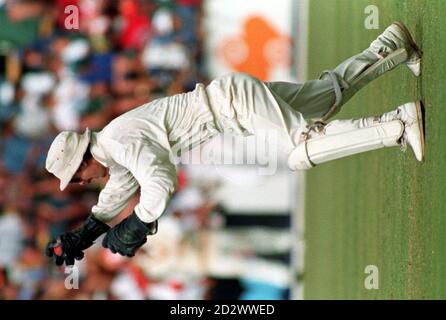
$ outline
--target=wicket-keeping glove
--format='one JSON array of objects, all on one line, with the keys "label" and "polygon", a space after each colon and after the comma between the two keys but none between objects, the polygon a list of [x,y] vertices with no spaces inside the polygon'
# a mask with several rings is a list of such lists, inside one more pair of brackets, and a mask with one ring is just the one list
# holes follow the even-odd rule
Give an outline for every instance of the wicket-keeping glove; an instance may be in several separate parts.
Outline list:
[{"label": "wicket-keeping glove", "polygon": [[114,253],[118,253],[123,256],[131,257],[135,255],[136,250],[140,248],[147,240],[147,235],[154,235],[157,231],[157,221],[150,223],[145,223],[138,218],[134,211],[131,215],[109,230],[104,238],[102,243],[103,247],[110,249]]},{"label": "wicket-keeping glove", "polygon": [[84,250],[91,246],[96,239],[102,234],[108,231],[111,228],[106,224],[100,221],[91,215],[90,215],[82,225],[74,230],[63,233],[59,238],[50,240],[46,248],[46,255],[49,257],[54,257],[56,265],[63,265],[64,263],[68,266],[74,264],[74,260],[81,260],[84,256]]}]

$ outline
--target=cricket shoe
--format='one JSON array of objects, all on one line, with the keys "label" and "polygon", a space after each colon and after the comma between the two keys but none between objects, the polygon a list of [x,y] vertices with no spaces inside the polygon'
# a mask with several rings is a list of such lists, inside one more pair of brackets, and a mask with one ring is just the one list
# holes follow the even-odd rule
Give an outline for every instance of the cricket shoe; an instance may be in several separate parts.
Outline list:
[{"label": "cricket shoe", "polygon": [[424,133],[422,105],[421,101],[413,102],[407,103],[399,107],[394,111],[385,114],[381,116],[381,121],[386,121],[399,120],[403,122],[404,126],[404,132],[401,138],[401,146],[404,151],[408,143],[411,147],[415,156],[418,161],[423,161],[424,157],[424,150],[425,146]]},{"label": "cricket shoe", "polygon": [[421,62],[422,52],[417,45],[407,27],[401,21],[396,21],[391,24],[376,40],[371,43],[369,50],[380,58],[384,58],[390,54],[400,49],[404,49],[407,54],[407,58],[405,64],[416,77],[420,76],[421,72]]}]

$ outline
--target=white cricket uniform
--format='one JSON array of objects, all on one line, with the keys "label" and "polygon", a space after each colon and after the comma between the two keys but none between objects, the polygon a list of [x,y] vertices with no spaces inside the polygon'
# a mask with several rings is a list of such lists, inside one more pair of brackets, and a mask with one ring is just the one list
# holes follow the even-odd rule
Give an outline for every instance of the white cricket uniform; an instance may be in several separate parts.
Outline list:
[{"label": "white cricket uniform", "polygon": [[306,123],[301,114],[293,110],[284,103],[279,104],[267,86],[262,82],[246,74],[235,73],[214,80],[206,87],[199,83],[193,91],[155,100],[132,110],[116,118],[101,131],[92,135],[90,150],[94,158],[109,169],[109,180],[99,196],[98,202],[92,209],[93,214],[99,219],[105,222],[109,221],[122,211],[136,191],[141,188],[140,200],[135,209],[137,215],[143,222],[153,222],[163,213],[177,185],[176,167],[172,161],[173,149],[182,148],[201,143],[222,132],[231,132],[235,134],[250,135],[262,130],[273,131],[281,150],[288,153],[294,148],[301,129]]}]

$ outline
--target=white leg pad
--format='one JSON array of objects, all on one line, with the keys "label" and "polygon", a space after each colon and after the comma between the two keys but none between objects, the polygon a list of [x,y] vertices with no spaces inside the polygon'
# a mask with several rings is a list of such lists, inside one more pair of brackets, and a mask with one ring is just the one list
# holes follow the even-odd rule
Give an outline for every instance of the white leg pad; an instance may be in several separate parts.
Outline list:
[{"label": "white leg pad", "polygon": [[299,144],[290,154],[288,158],[288,165],[291,170],[304,170],[309,169],[316,165],[330,161],[360,153],[387,147],[395,146],[399,146],[399,141],[404,131],[404,124],[399,120],[394,120],[383,123],[377,123],[366,127],[344,132],[332,134],[325,134],[315,137],[311,137]]}]

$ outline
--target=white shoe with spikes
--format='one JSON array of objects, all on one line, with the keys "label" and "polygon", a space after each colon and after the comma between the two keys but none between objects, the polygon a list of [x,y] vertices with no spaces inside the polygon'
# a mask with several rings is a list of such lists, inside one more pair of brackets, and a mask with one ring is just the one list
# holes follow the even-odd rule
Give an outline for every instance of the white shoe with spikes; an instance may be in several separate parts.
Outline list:
[{"label": "white shoe with spikes", "polygon": [[404,62],[411,72],[417,77],[421,75],[421,68],[422,52],[417,45],[407,27],[401,21],[396,21],[391,24],[376,40],[372,42],[369,48],[374,54],[381,58],[385,58],[386,56],[399,49],[405,49],[407,53],[407,60]]},{"label": "white shoe with spikes", "polygon": [[412,73],[417,77],[421,75],[421,61],[422,53],[421,51],[415,42],[409,30],[408,29],[402,22],[397,21],[393,23],[393,24],[397,26],[404,34],[412,50],[409,52],[409,56],[407,61],[405,63]]},{"label": "white shoe with spikes", "polygon": [[405,128],[401,141],[402,145],[409,144],[413,151],[415,156],[418,161],[424,161],[424,156],[425,142],[424,135],[423,120],[422,105],[420,100],[415,102],[407,103],[403,105],[398,108],[397,119],[401,120],[404,124]]}]

